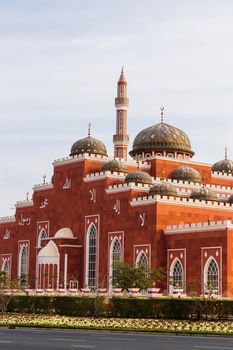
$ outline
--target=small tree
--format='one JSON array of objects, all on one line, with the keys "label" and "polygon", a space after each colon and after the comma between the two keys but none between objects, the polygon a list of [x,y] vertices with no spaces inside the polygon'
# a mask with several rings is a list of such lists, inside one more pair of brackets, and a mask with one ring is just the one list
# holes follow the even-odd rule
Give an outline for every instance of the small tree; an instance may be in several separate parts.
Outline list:
[{"label": "small tree", "polygon": [[131,266],[125,263],[118,263],[115,265],[116,273],[116,287],[119,287],[125,290],[129,288],[135,288],[146,289],[155,286],[159,282],[163,281],[165,277],[165,273],[163,269],[159,268],[153,269],[143,265],[135,266]]},{"label": "small tree", "polygon": [[9,303],[10,299],[9,291],[10,287],[9,279],[6,272],[4,271],[0,271],[0,312],[4,312],[7,311],[7,307]]}]

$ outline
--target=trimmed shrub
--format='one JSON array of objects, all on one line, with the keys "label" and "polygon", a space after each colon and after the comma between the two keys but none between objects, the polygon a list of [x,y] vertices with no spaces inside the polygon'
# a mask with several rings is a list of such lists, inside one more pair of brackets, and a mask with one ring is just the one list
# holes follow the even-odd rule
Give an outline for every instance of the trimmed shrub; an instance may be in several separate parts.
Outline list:
[{"label": "trimmed shrub", "polygon": [[106,305],[103,297],[83,297],[61,296],[10,296],[10,300],[6,310],[9,312],[29,313],[48,314],[55,314],[71,316],[101,316],[125,318],[161,318],[170,319],[221,320],[233,318],[233,300],[217,300],[193,299],[183,299],[163,298],[159,299],[145,298],[125,298],[121,297],[110,298]]}]

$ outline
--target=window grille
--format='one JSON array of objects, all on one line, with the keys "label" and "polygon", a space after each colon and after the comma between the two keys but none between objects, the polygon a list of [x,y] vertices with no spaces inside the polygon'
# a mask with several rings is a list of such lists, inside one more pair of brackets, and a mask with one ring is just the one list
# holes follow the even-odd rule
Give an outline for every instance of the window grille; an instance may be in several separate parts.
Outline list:
[{"label": "window grille", "polygon": [[28,252],[26,247],[24,246],[21,251],[20,260],[20,275],[19,275],[21,283],[22,282],[26,282],[27,278],[28,270]]},{"label": "window grille", "polygon": [[92,226],[89,233],[88,242],[88,287],[92,288],[96,288],[96,277],[97,253],[97,236],[96,229],[92,224]]},{"label": "window grille", "polygon": [[121,260],[121,244],[118,239],[116,239],[113,246],[112,251],[112,286],[115,287],[117,283],[117,279],[118,275],[117,265]]},{"label": "window grille", "polygon": [[172,277],[172,283],[173,287],[179,289],[183,289],[183,269],[181,264],[180,261],[177,260],[173,268]]},{"label": "window grille", "polygon": [[210,260],[207,271],[207,288],[213,290],[218,290],[219,288],[219,273],[218,266],[215,260],[213,259]]},{"label": "window grille", "polygon": [[42,245],[42,240],[45,238],[47,238],[47,235],[45,230],[43,229],[42,229],[39,234],[38,241],[38,247],[41,247]]},{"label": "window grille", "polygon": [[146,270],[148,267],[148,259],[145,253],[143,252],[142,252],[139,257],[137,261],[137,264],[135,264],[139,267],[144,267]]}]

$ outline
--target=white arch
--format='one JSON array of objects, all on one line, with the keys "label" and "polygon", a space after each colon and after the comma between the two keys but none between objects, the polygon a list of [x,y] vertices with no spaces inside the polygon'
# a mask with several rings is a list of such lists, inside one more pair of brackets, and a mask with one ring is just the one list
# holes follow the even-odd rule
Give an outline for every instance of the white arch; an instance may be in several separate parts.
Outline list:
[{"label": "white arch", "polygon": [[[216,260],[213,256],[210,256],[206,262],[204,268],[204,292],[212,292],[219,293],[220,287],[220,270],[218,264]],[[217,286],[209,286],[208,276],[208,272],[210,264],[213,260],[215,264],[216,264],[218,277],[217,280]]]},{"label": "white arch", "polygon": [[54,271],[56,265],[57,273],[55,287],[58,288],[59,286],[59,274],[60,260],[60,256],[59,251],[57,246],[53,240],[50,240],[45,247],[42,248],[39,252],[37,256],[37,269],[36,273],[37,277],[37,288],[39,287],[38,286],[43,284],[41,272],[43,267],[52,265],[53,271]]},{"label": "white arch", "polygon": [[120,241],[118,237],[115,237],[112,241],[110,246],[110,250],[109,252],[110,256],[109,261],[109,290],[112,291],[113,286],[114,288],[113,284],[114,280],[113,282],[114,277],[113,274],[114,274],[113,267],[113,250],[116,243],[117,242],[118,242],[120,249],[120,253],[119,251],[120,258],[118,262],[121,262],[122,260],[122,246]]},{"label": "white arch", "polygon": [[[179,258],[175,258],[171,265],[170,269],[169,278],[169,288],[170,294],[173,294],[174,289],[184,289],[184,270],[183,265]],[[174,269],[177,263],[178,264],[179,264],[181,268],[181,281],[175,281],[174,278]],[[181,282],[180,285],[176,286],[173,284],[177,282]]]},{"label": "white arch", "polygon": [[[86,276],[85,281],[87,286],[95,289],[96,288],[97,276],[97,261],[98,241],[98,235],[96,226],[92,223],[91,223],[88,228],[86,235],[86,266],[85,270],[86,272]],[[90,252],[90,234],[94,232],[91,230],[94,230],[95,234],[95,241],[93,242],[94,246],[92,246],[92,252]]]}]

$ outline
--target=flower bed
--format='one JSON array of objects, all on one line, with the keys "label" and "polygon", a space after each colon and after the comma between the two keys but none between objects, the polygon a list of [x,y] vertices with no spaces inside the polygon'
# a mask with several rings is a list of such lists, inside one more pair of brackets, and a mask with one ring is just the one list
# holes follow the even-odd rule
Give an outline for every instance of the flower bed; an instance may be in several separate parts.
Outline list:
[{"label": "flower bed", "polygon": [[28,327],[61,328],[84,329],[110,330],[131,331],[156,332],[162,332],[204,334],[216,334],[233,335],[233,322],[229,321],[220,322],[208,321],[187,321],[167,320],[145,319],[100,318],[74,317],[63,316],[53,315],[55,316],[32,314],[22,314],[8,313],[6,314],[2,314],[0,320],[0,326],[14,327]]}]

